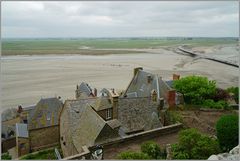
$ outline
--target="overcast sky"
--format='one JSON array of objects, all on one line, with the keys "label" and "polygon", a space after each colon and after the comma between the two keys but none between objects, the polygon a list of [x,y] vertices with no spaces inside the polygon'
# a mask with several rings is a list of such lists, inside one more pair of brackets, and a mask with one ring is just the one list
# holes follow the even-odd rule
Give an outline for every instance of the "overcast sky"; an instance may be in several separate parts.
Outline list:
[{"label": "overcast sky", "polygon": [[239,33],[239,20],[238,15],[239,5],[237,1],[223,2],[180,2],[166,2],[162,1],[144,2],[73,2],[30,2],[2,2],[2,37],[75,37],[130,37],[153,36],[165,36],[216,37],[238,37]]}]

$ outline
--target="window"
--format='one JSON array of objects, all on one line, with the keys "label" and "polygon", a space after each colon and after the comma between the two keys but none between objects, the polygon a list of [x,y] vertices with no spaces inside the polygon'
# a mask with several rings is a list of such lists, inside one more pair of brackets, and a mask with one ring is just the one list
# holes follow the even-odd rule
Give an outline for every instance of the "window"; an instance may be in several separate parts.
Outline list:
[{"label": "window", "polygon": [[5,138],[6,136],[3,132],[1,135],[2,138]]},{"label": "window", "polygon": [[29,123],[28,122],[27,119],[24,119],[23,122],[25,124]]},{"label": "window", "polygon": [[50,121],[51,119],[51,113],[49,113],[51,112],[47,113],[47,120]]},{"label": "window", "polygon": [[106,114],[106,119],[111,119],[112,117],[112,109],[107,109]]}]

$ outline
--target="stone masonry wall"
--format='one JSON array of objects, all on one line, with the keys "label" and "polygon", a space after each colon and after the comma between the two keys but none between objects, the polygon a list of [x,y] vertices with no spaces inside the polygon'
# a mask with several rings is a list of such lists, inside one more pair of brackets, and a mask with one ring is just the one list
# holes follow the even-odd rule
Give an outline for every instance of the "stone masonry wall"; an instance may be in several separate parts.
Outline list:
[{"label": "stone masonry wall", "polygon": [[66,107],[62,110],[60,118],[60,142],[61,148],[63,152],[63,156],[66,157],[78,154],[78,153],[75,147],[72,142],[72,138],[71,134],[70,129],[69,130],[70,124],[68,115],[68,111],[66,110],[70,109]]},{"label": "stone masonry wall", "polygon": [[152,102],[150,98],[119,98],[118,111],[118,119],[122,124],[123,128],[125,132],[131,132],[140,130],[144,130],[144,131],[156,128],[163,126],[162,125],[159,120],[158,105],[156,102]]},{"label": "stone masonry wall", "polygon": [[30,141],[31,150],[34,151],[40,150],[46,148],[47,148],[58,145],[59,143],[59,126],[57,125],[55,126],[53,126],[44,128],[34,129],[29,131]]},{"label": "stone masonry wall", "polygon": [[16,140],[16,142],[17,146],[16,144],[18,156],[19,157],[23,155],[28,154],[30,151],[29,138],[22,138],[18,137]]}]

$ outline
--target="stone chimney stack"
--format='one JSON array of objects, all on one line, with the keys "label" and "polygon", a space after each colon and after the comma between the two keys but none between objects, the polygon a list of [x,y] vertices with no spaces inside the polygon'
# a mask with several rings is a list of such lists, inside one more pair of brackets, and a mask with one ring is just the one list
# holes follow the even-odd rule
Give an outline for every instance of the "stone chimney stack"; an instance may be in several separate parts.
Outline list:
[{"label": "stone chimney stack", "polygon": [[176,74],[173,74],[173,80],[179,80],[180,79],[180,75]]},{"label": "stone chimney stack", "polygon": [[113,119],[117,119],[118,117],[118,103],[119,97],[117,96],[113,97],[112,98],[113,112]]},{"label": "stone chimney stack", "polygon": [[94,88],[94,96],[97,97],[97,90],[98,89]]}]

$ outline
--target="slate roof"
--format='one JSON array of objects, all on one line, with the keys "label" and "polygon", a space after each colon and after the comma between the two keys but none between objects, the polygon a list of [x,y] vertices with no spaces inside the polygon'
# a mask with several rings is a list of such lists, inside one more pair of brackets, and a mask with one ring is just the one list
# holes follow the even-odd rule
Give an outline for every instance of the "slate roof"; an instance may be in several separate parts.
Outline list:
[{"label": "slate roof", "polygon": [[92,92],[92,91],[91,87],[87,84],[88,83],[82,82],[80,85],[78,90],[80,90],[80,92],[85,93],[89,96]]},{"label": "slate roof", "polygon": [[4,134],[5,136],[6,137],[1,139],[6,139],[11,137],[7,135],[10,133],[8,132],[13,131],[14,132],[14,136],[10,136],[13,137],[16,135],[16,126],[14,125],[7,125],[1,124],[1,134]]},{"label": "slate roof", "polygon": [[173,80],[167,80],[169,81],[165,81],[168,86],[172,88],[173,88]]},{"label": "slate roof", "polygon": [[27,124],[20,123],[16,123],[16,137],[21,137],[28,138],[29,137],[28,132]]},{"label": "slate roof", "polygon": [[1,119],[2,123],[4,121],[10,120],[16,118],[18,113],[17,114],[17,109],[15,108],[12,108],[4,110],[1,114]]},{"label": "slate roof", "polygon": [[78,100],[70,101],[66,103],[64,108],[67,108],[69,117],[68,124],[69,128],[70,126],[70,131],[72,139],[72,142],[75,147],[80,154],[82,152],[82,148],[83,146],[87,146],[87,147],[95,145],[96,140],[102,130],[107,126],[109,126],[93,109],[90,105],[92,103],[97,99],[82,99]]},{"label": "slate roof", "polygon": [[100,97],[98,97],[95,102],[91,105],[96,111],[104,110],[105,109],[112,108],[112,104],[110,99],[108,97],[102,96]]},{"label": "slate roof", "polygon": [[25,107],[24,106],[23,111],[30,111],[35,109],[36,105],[30,105],[32,106]]},{"label": "slate roof", "polygon": [[55,97],[51,98],[45,98],[40,100],[37,104],[35,108],[29,112],[28,123],[29,123],[28,127],[29,129],[33,129],[45,127],[57,125],[59,124],[59,115],[62,109],[63,105],[62,101]]},{"label": "slate roof", "polygon": [[114,119],[107,121],[107,124],[113,129],[117,128],[121,126],[121,124],[117,119]]},{"label": "slate roof", "polygon": [[[154,74],[141,70],[139,70],[135,76],[134,76],[126,90],[123,96],[125,95],[129,98],[134,97],[148,97],[151,95],[151,91],[154,90],[158,93],[157,94],[158,98],[159,98],[163,97],[164,93],[162,92],[166,92],[166,88],[167,90],[171,89],[168,85],[168,84],[164,82],[161,78]],[[150,83],[148,83],[148,77],[152,78],[151,79]]]}]

